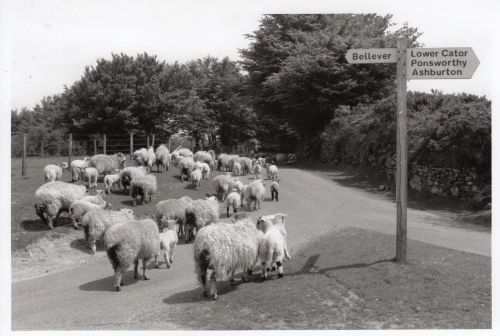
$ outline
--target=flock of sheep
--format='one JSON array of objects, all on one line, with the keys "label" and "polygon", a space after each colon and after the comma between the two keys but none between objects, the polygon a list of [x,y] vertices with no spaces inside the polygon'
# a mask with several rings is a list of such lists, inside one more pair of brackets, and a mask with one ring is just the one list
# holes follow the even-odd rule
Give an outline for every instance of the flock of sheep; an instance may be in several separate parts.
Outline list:
[{"label": "flock of sheep", "polygon": [[[270,269],[278,271],[278,277],[283,277],[283,258],[290,258],[286,244],[285,215],[280,213],[261,217],[255,222],[239,210],[246,205],[249,210],[260,209],[266,190],[261,174],[265,171],[270,180],[271,199],[278,201],[279,189],[279,173],[276,165],[266,163],[265,157],[251,158],[225,154],[215,155],[214,151],[199,151],[194,154],[187,148],[178,148],[171,153],[165,145],[160,145],[156,150],[143,148],[133,153],[133,159],[138,166],[125,167],[126,157],[121,153],[110,155],[97,155],[58,165],[47,165],[42,172],[46,181],[35,193],[37,200],[35,206],[36,214],[52,229],[62,211],[68,212],[76,229],[82,227],[91,254],[96,252],[96,242],[102,239],[109,259],[115,272],[114,288],[119,292],[123,284],[122,277],[129,267],[134,263],[134,276],[138,279],[138,261],[142,260],[143,279],[147,280],[146,265],[153,257],[158,268],[158,259],[162,254],[168,269],[173,261],[174,250],[180,236],[188,243],[193,239],[195,270],[204,295],[217,299],[216,281],[230,279],[233,285],[235,273],[243,272],[242,280],[246,282],[246,277],[260,261],[262,268],[262,278],[267,279]],[[159,201],[155,207],[155,214],[145,218],[137,218],[130,208],[112,210],[110,204],[106,202],[105,195],[117,189],[131,196],[134,204],[150,202],[157,189],[157,180],[152,171],[155,164],[159,173],[169,170],[171,164],[178,167],[181,179],[189,181],[198,189],[202,180],[209,179],[211,171],[217,169],[226,173],[214,177],[211,182],[217,196],[194,200],[187,196]],[[86,186],[61,181],[63,169],[70,169],[72,182],[82,179],[86,179]],[[234,212],[230,223],[219,220],[219,200],[225,203],[227,217]],[[103,176],[104,190],[97,190],[96,195],[89,196],[88,191],[97,185],[97,178]],[[237,176],[254,173],[255,179],[245,186]],[[294,159],[284,156],[284,160],[289,162]],[[209,268],[212,272],[208,280],[207,275]]]}]

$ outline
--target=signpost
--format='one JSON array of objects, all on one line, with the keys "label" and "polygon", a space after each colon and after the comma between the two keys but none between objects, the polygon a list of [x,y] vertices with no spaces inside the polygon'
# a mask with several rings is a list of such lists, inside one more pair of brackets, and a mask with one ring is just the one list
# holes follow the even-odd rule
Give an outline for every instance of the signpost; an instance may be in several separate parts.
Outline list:
[{"label": "signpost", "polygon": [[395,261],[401,263],[406,262],[407,242],[407,186],[408,182],[407,169],[407,80],[412,79],[470,79],[480,63],[472,48],[407,48],[407,38],[397,38],[397,48],[369,49],[349,49],[345,56],[348,63],[355,64],[386,63],[396,63],[397,109],[397,136],[396,153],[397,157],[396,182],[397,227],[396,234],[396,254]]}]

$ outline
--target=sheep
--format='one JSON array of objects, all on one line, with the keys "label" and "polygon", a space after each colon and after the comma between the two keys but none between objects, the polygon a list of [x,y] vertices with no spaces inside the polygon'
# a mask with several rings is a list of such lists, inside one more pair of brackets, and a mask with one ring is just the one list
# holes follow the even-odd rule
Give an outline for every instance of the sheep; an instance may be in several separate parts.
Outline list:
[{"label": "sheep", "polygon": [[87,180],[89,190],[94,186],[97,188],[98,171],[96,168],[92,167],[88,167],[81,171],[82,179],[83,177],[86,181]]},{"label": "sheep", "polygon": [[223,201],[225,197],[233,187],[233,186],[236,181],[235,179],[228,175],[217,175],[212,181],[212,185],[214,188],[219,198]]},{"label": "sheep", "polygon": [[163,144],[161,144],[156,150],[155,154],[156,158],[156,163],[159,172],[163,172],[165,168],[168,172],[169,168],[171,159],[171,154],[170,156],[169,149]]},{"label": "sheep", "polygon": [[60,181],[54,181],[43,184],[36,190],[35,195],[37,202],[34,207],[37,215],[41,218],[42,222],[47,225],[52,229],[62,211],[68,211],[73,202],[85,196],[87,192],[85,186],[74,185],[72,184]]},{"label": "sheep", "polygon": [[140,149],[133,152],[132,158],[139,166],[144,165],[146,165],[148,160],[148,150],[145,148],[140,148]]},{"label": "sheep", "polygon": [[228,154],[222,153],[218,155],[217,162],[217,170],[224,171],[226,170],[229,162],[230,157]]},{"label": "sheep", "polygon": [[278,169],[276,165],[271,165],[267,166],[267,177],[272,180],[279,180],[278,177]]},{"label": "sheep", "polygon": [[142,259],[143,273],[143,280],[149,280],[146,274],[146,265],[149,260],[156,256],[160,247],[160,239],[158,226],[153,219],[143,219],[141,220],[133,220],[117,225],[112,226],[104,233],[104,242],[107,254],[115,273],[114,287],[116,291],[120,291],[121,289],[123,275],[132,264],[134,264],[134,278],[138,279],[139,276],[138,271],[139,259]]},{"label": "sheep", "polygon": [[241,158],[237,155],[231,155],[229,159],[228,166],[229,171],[232,171],[234,163],[240,163]]},{"label": "sheep", "polygon": [[75,200],[71,205],[69,209],[70,218],[71,217],[73,222],[73,226],[75,229],[79,229],[78,223],[88,211],[95,209],[107,209],[111,208],[111,204],[105,202],[101,204],[96,204],[83,200]]},{"label": "sheep", "polygon": [[58,181],[61,179],[63,171],[61,167],[61,166],[50,164],[46,166],[45,166],[43,170],[43,175],[46,183],[47,182]]},{"label": "sheep", "polygon": [[139,176],[143,176],[147,174],[146,168],[144,167],[127,167],[122,170],[121,170],[119,174],[120,178],[120,183],[124,190],[128,189],[130,185],[130,182],[134,177]]},{"label": "sheep", "polygon": [[159,227],[163,229],[168,220],[176,220],[179,227],[179,236],[184,236],[185,233],[184,230],[186,219],[185,215],[185,211],[192,201],[192,199],[187,196],[185,196],[179,199],[171,199],[158,202],[155,206],[156,210],[156,216]]},{"label": "sheep", "polygon": [[273,181],[270,186],[271,194],[271,200],[276,200],[278,203],[279,189],[279,185],[277,181]]},{"label": "sheep", "polygon": [[200,162],[198,160],[195,164],[194,168],[196,169],[197,168],[201,169],[203,179],[208,179],[210,174],[211,170],[208,164],[204,162]]},{"label": "sheep", "polygon": [[201,199],[191,202],[185,211],[185,216],[186,220],[185,225],[185,241],[189,242],[194,235],[194,231],[198,232],[198,230],[205,226],[218,221],[219,219],[219,207],[217,198],[212,196],[205,199]]},{"label": "sheep", "polygon": [[257,159],[257,163],[262,167],[264,167],[266,163],[266,159],[263,157],[261,157]]},{"label": "sheep", "polygon": [[237,176],[238,176],[242,175],[242,168],[240,163],[239,162],[235,162],[233,165],[232,170],[234,175]]},{"label": "sheep", "polygon": [[155,165],[156,161],[156,156],[153,147],[149,147],[147,151],[147,159],[146,164],[148,172],[152,172],[151,171],[154,163]]},{"label": "sheep", "polygon": [[189,157],[186,157],[179,160],[178,165],[180,173],[181,181],[184,182],[184,175],[186,175],[188,180],[190,179],[191,173],[194,167],[194,162],[193,158]]},{"label": "sheep", "polygon": [[67,162],[61,162],[59,166],[63,169],[61,170],[65,170],[68,169],[69,171],[69,166]]},{"label": "sheep", "polygon": [[202,177],[202,173],[201,169],[196,169],[191,172],[191,176],[190,177],[194,188],[197,189],[200,187]]},{"label": "sheep", "polygon": [[245,175],[251,173],[253,169],[253,164],[251,159],[247,157],[241,157],[239,161],[240,165],[241,165],[242,173]]},{"label": "sheep", "polygon": [[99,175],[104,175],[109,174],[115,169],[123,169],[125,165],[126,158],[124,154],[120,152],[113,155],[107,155],[101,154],[91,157],[89,162],[89,166],[97,169]]},{"label": "sheep", "polygon": [[[175,247],[178,243],[178,239],[176,227],[177,223],[175,220],[167,220],[168,225],[166,231],[160,233],[160,249],[163,253],[166,265],[166,268],[170,268],[170,264],[173,263],[173,258]],[[155,257],[155,267],[159,269],[158,258],[160,253],[159,251]]]},{"label": "sheep", "polygon": [[290,255],[288,251],[286,242],[287,234],[285,227],[285,220],[286,214],[276,214],[274,215],[262,216],[257,221],[257,229],[263,232],[262,238],[259,244],[259,258],[262,264],[262,279],[265,280],[270,266],[277,265],[278,274],[278,278],[282,278],[284,274],[283,271],[283,263],[282,265],[283,257],[291,259]]},{"label": "sheep", "polygon": [[210,169],[214,169],[215,166],[214,161],[211,154],[208,152],[203,151],[199,151],[195,153],[193,157],[194,161],[198,161],[207,163],[209,165]]},{"label": "sheep", "polygon": [[152,195],[157,192],[157,183],[156,176],[152,175],[140,175],[133,178],[130,183],[130,193],[132,197],[133,201],[133,205],[136,206],[136,200],[137,196],[141,196],[141,204],[147,203],[147,196],[149,196],[149,202],[151,202]]},{"label": "sheep", "polygon": [[[201,285],[204,296],[208,296],[211,292],[215,301],[217,298],[217,293],[216,282],[230,278],[232,286],[234,283],[234,275],[238,272],[250,272],[258,260],[258,247],[263,235],[263,233],[257,229],[255,223],[248,219],[244,219],[233,223],[217,223],[201,228],[194,241],[193,247],[194,251],[195,271],[197,278]],[[207,272],[209,268],[213,270],[207,287]],[[245,274],[241,280],[246,281]]]},{"label": "sheep", "polygon": [[79,199],[98,205],[100,205],[107,202],[104,199],[105,194],[103,190],[96,190],[96,195],[87,195]]},{"label": "sheep", "polygon": [[211,156],[214,163],[218,160],[216,160],[216,155],[214,151],[213,150],[209,150],[208,152]]},{"label": "sheep", "polygon": [[105,176],[103,181],[105,186],[105,192],[108,194],[110,194],[112,189],[116,186],[118,186],[119,189],[121,189],[120,184],[120,171],[118,171],[118,173],[110,175],[107,175]]},{"label": "sheep", "polygon": [[178,148],[172,152],[171,157],[172,160],[176,166],[178,165],[181,158],[190,157],[191,157],[192,159],[193,155],[192,151],[186,148],[182,148],[180,147]]},{"label": "sheep", "polygon": [[92,254],[96,253],[96,242],[101,239],[108,228],[116,224],[125,222],[134,219],[134,215],[132,209],[125,208],[118,210],[114,210],[94,209],[87,212],[82,219],[82,225],[85,235],[85,239]]},{"label": "sheep", "polygon": [[253,209],[256,210],[260,209],[260,204],[264,196],[265,192],[265,185],[263,179],[254,180],[254,181],[247,185],[244,191],[243,198],[246,203],[250,211],[252,208],[252,203],[254,203]]},{"label": "sheep", "polygon": [[263,170],[261,165],[260,165],[257,160],[253,168],[253,172],[255,175],[255,179],[260,179],[260,175],[262,171]]},{"label": "sheep", "polygon": [[237,209],[239,209],[241,205],[241,196],[238,192],[234,191],[236,192],[232,192],[227,196],[226,200],[227,216],[229,219],[229,213],[230,207],[232,207],[235,214],[236,212],[237,214]]},{"label": "sheep", "polygon": [[90,159],[89,157],[84,157],[83,160],[75,160],[71,161],[70,165],[70,169],[72,177],[72,182],[79,180],[80,175],[80,171],[83,170],[88,167],[88,166]]}]

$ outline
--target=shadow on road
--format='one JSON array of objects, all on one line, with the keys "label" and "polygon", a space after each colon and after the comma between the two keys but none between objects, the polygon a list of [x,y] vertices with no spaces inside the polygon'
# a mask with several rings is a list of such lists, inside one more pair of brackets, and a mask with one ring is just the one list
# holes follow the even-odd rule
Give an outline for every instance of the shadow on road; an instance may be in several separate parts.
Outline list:
[{"label": "shadow on road", "polygon": [[[108,291],[113,292],[115,291],[114,286],[114,275],[105,278],[89,282],[79,286],[79,289],[85,291]],[[140,280],[134,279],[133,270],[127,272],[123,277],[123,287],[127,287],[129,285],[134,284]]]},{"label": "shadow on road", "polygon": [[48,226],[43,223],[40,219],[35,219],[37,220],[25,220],[21,222],[21,225],[24,230],[29,231],[46,231],[49,229]]},{"label": "shadow on road", "polygon": [[78,250],[87,254],[90,254],[90,251],[87,246],[86,240],[82,238],[78,238],[71,241],[70,246],[72,248]]},{"label": "shadow on road", "polygon": [[[178,293],[172,295],[164,299],[162,303],[169,304],[174,304],[193,303],[207,301],[212,300],[203,296],[202,291],[200,286],[198,288]],[[220,296],[236,290],[240,282],[235,286],[231,286],[230,281],[225,281],[223,282],[217,282],[217,294]]]}]

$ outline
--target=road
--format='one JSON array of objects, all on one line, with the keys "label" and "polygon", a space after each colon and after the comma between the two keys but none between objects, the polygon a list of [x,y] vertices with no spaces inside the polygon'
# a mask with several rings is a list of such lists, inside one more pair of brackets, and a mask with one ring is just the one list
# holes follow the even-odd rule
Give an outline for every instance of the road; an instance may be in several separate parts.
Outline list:
[{"label": "road", "polygon": [[[197,289],[192,258],[192,245],[178,245],[172,269],[153,269],[149,271],[150,281],[133,281],[132,270],[124,277],[125,285],[120,293],[113,292],[112,270],[104,252],[98,252],[92,262],[79,267],[33,279],[12,283],[12,330],[55,329],[171,329],[184,327],[169,322],[169,309],[182,309],[186,303],[167,300],[178,293]],[[280,203],[264,201],[261,211],[252,213],[252,217],[278,212],[287,213],[288,244],[292,253],[319,236],[341,227],[356,227],[391,234],[395,233],[395,204],[382,196],[359,189],[343,186],[326,178],[310,172],[292,168],[280,169]],[[489,231],[467,226],[451,227],[449,213],[408,209],[408,237],[422,242],[487,256],[491,255],[491,235]],[[396,249],[392,245],[387,249]]]}]

